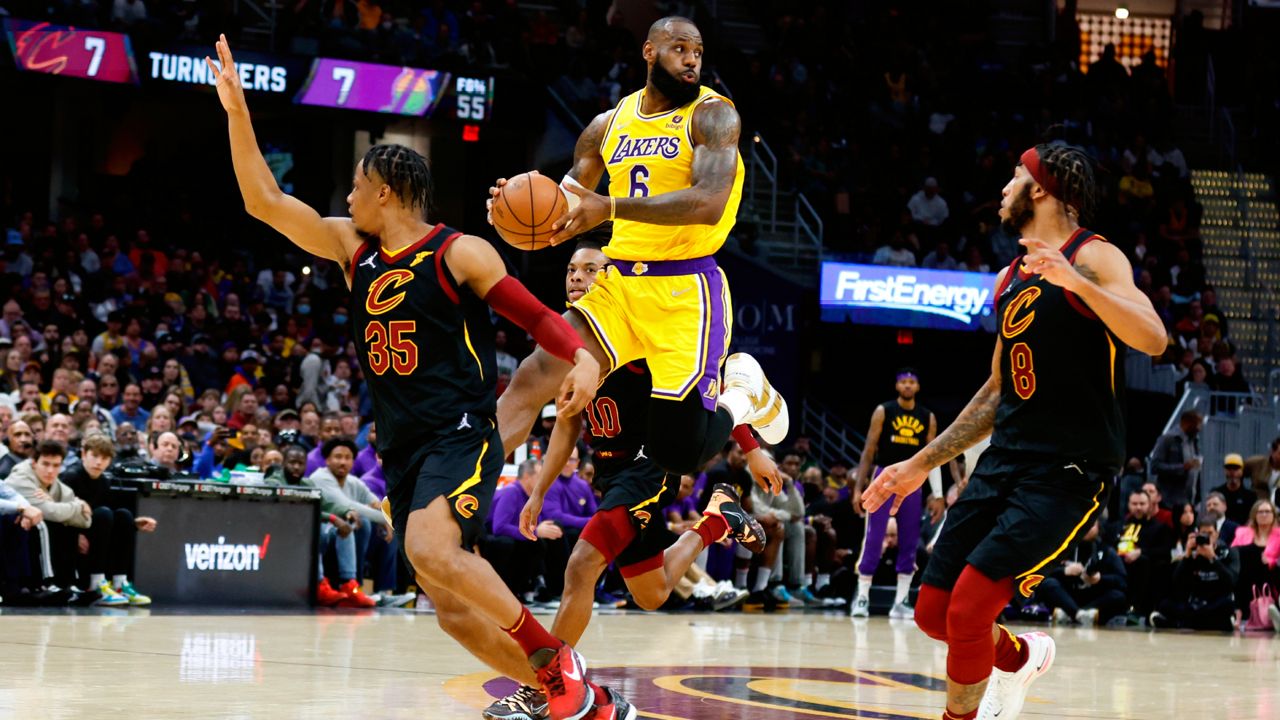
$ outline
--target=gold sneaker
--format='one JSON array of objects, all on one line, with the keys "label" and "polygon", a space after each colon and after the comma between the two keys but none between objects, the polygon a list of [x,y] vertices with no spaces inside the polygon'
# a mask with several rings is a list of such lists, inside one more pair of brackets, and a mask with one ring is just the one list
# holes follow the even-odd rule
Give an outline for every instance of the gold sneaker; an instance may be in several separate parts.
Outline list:
[{"label": "gold sneaker", "polygon": [[786,401],[769,383],[758,361],[748,353],[735,353],[726,359],[723,384],[726,389],[737,388],[745,392],[751,400],[752,409],[744,421],[755,429],[768,445],[777,445],[785,439],[789,431],[789,414]]}]

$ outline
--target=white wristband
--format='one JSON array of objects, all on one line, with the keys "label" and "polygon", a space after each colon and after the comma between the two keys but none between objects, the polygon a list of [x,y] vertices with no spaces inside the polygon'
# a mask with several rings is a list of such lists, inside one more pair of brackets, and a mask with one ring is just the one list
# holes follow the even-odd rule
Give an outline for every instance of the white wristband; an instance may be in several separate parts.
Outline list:
[{"label": "white wristband", "polygon": [[938,498],[942,498],[942,477],[940,468],[935,467],[928,473],[928,479],[933,497]]},{"label": "white wristband", "polygon": [[573,210],[579,205],[581,201],[578,195],[570,189],[571,187],[583,190],[588,190],[584,186],[571,176],[565,175],[560,184],[561,190],[566,200],[569,212]]}]

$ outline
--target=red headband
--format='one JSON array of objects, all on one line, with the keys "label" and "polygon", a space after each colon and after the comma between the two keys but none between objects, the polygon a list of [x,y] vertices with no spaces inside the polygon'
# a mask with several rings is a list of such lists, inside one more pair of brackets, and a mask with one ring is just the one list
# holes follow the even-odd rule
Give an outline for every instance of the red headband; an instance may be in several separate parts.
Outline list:
[{"label": "red headband", "polygon": [[1032,177],[1048,194],[1060,200],[1062,199],[1058,180],[1042,167],[1040,156],[1035,146],[1025,151],[1021,156],[1020,161]]}]

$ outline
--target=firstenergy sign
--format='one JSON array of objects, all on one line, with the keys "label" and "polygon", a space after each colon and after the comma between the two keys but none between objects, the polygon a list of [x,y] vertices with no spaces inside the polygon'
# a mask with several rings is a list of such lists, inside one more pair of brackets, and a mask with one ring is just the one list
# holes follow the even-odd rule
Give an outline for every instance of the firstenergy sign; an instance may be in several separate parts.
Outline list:
[{"label": "firstenergy sign", "polygon": [[976,330],[985,328],[992,313],[995,274],[947,271],[828,262],[823,263],[820,294],[824,320],[850,320],[855,322],[903,327]]}]

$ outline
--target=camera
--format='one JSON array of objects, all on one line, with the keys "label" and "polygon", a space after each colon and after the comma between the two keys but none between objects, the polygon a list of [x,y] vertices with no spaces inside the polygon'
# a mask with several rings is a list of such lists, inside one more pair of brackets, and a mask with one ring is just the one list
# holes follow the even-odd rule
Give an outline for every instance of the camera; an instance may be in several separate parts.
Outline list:
[{"label": "camera", "polygon": [[1198,546],[1206,546],[1211,544],[1211,535],[1207,533],[1198,532],[1195,537]]}]

